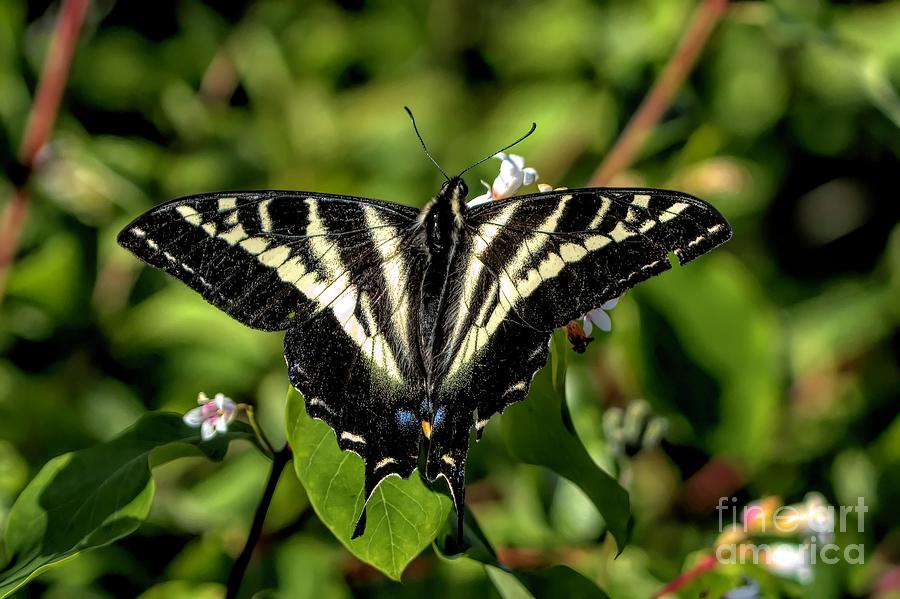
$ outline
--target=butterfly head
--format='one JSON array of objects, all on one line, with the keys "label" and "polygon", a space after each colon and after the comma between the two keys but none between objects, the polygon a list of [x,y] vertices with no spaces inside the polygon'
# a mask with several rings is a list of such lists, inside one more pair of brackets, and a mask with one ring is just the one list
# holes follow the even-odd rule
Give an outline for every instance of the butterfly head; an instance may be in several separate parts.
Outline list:
[{"label": "butterfly head", "polygon": [[455,177],[446,181],[442,186],[438,194],[438,198],[445,198],[450,201],[451,205],[457,202],[465,203],[465,200],[468,194],[468,186],[461,177]]}]

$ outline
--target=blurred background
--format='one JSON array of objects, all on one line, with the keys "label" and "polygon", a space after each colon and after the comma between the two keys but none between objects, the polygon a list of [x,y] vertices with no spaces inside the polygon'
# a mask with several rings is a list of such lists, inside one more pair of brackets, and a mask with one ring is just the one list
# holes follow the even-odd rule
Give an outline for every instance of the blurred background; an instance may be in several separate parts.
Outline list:
[{"label": "blurred background", "polygon": [[[548,184],[573,187],[585,185],[673,53],[698,3],[688,0],[398,1],[100,2],[90,5],[54,133],[29,184],[29,212],[0,309],[0,523],[22,487],[50,457],[113,437],[146,410],[187,411],[200,390],[255,404],[271,436],[283,439],[282,411],[287,383],[279,336],[244,329],[165,274],[143,267],[113,241],[118,230],[139,213],[165,200],[193,193],[232,189],[282,188],[370,196],[421,207],[437,189],[442,177],[422,154],[402,107],[411,106],[431,150],[447,171],[458,171],[538,123],[537,133],[515,148]],[[738,505],[772,496],[794,504],[816,491],[831,505],[869,505],[865,528],[838,535],[838,542],[864,544],[864,563],[814,568],[812,578],[792,568],[716,568],[686,597],[752,580],[767,596],[900,597],[900,332],[900,167],[900,2],[771,1],[731,2],[689,77],[629,168],[617,174],[611,184],[676,188],[716,204],[734,226],[734,240],[705,258],[642,285],[612,309],[612,334],[600,333],[584,355],[573,355],[567,390],[575,428],[594,456],[630,488],[636,525],[632,543],[616,561],[602,519],[579,489],[548,471],[511,460],[495,425],[471,451],[468,473],[470,507],[507,564],[524,570],[563,562],[597,581],[612,597],[646,598],[710,551],[720,533],[716,502],[734,496]],[[159,469],[153,516],[139,533],[46,574],[17,595],[61,597],[218,596],[233,558],[239,552],[267,473],[266,459],[245,445],[221,464],[185,459]],[[496,594],[479,565],[442,561],[429,549],[407,569],[402,587],[353,559],[312,513],[291,469],[285,473],[246,585],[287,597]],[[18,149],[59,8],[59,2],[8,0],[0,5],[0,199],[12,196]],[[662,419],[666,432],[661,443],[619,443],[614,419],[637,406]],[[470,188],[497,175],[493,160],[471,171]]]}]

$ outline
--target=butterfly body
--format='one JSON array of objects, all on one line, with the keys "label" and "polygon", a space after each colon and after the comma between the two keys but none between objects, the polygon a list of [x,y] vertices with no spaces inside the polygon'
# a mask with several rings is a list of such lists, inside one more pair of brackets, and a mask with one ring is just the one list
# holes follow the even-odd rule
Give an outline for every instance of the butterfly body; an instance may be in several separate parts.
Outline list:
[{"label": "butterfly body", "polygon": [[[222,310],[251,327],[286,331],[284,346],[290,381],[304,396],[308,413],[327,422],[335,431],[339,446],[365,459],[365,499],[387,475],[407,477],[417,466],[421,446],[426,445],[425,475],[429,480],[446,479],[462,526],[465,463],[471,429],[481,432],[493,414],[526,397],[532,377],[546,362],[551,331],[670,267],[670,251],[684,264],[729,239],[732,230],[715,208],[683,193],[643,189],[573,189],[523,196],[466,208],[466,184],[458,177],[449,179],[422,210],[378,200],[293,191],[236,192],[192,196],[157,206],[122,230],[118,242],[145,261],[181,279]],[[364,509],[354,534],[363,534]]]},{"label": "butterfly body", "polygon": [[447,290],[458,284],[459,263],[463,254],[461,247],[466,241],[466,204],[467,186],[461,178],[453,178],[444,183],[438,193],[421,211],[418,221],[424,228],[428,258],[423,275],[420,308],[420,319],[423,325],[423,334],[420,340],[422,351],[426,393],[428,400],[429,411],[434,411],[433,396],[446,371],[446,365],[439,357],[446,354],[447,334],[441,325],[448,311],[458,310],[459,306],[455,302],[456,296]]}]

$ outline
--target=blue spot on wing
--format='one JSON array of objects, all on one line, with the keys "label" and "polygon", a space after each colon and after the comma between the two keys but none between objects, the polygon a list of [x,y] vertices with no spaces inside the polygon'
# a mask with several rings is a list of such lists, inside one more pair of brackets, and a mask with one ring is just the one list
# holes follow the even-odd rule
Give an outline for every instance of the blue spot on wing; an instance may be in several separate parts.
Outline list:
[{"label": "blue spot on wing", "polygon": [[402,429],[415,428],[418,424],[418,420],[416,416],[412,411],[405,409],[401,409],[396,412],[396,419],[398,426]]}]

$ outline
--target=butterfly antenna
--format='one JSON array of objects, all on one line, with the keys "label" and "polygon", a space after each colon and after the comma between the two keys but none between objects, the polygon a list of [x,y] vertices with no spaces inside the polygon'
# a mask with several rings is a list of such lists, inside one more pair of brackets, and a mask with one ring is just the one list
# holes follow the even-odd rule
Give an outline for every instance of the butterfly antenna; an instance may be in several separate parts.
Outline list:
[{"label": "butterfly antenna", "polygon": [[433,157],[429,151],[417,127],[415,119],[409,107],[404,106],[404,109],[407,113],[411,121],[418,139],[426,155],[449,182],[450,178]]},{"label": "butterfly antenna", "polygon": [[498,154],[513,147],[530,136],[536,129],[536,123],[533,122],[528,132],[515,141],[480,160],[468,167],[459,173],[458,177],[460,177],[469,170],[492,158]]}]

